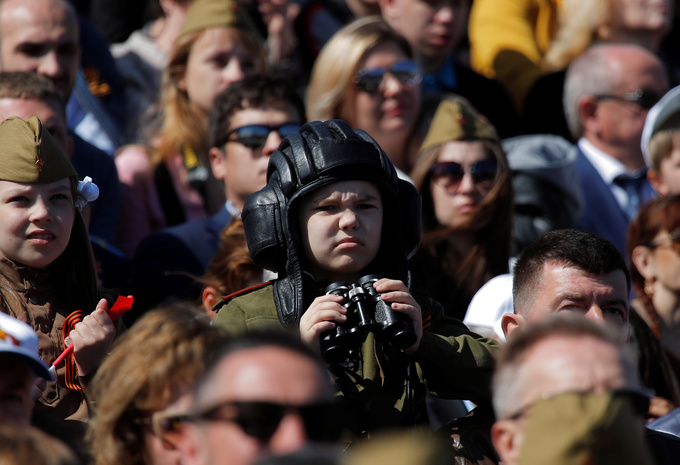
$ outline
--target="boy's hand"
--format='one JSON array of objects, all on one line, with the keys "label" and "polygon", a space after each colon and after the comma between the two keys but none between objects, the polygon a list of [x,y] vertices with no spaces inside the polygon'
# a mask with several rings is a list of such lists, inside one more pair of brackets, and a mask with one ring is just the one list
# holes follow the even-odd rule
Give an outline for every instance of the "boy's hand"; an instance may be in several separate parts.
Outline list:
[{"label": "boy's hand", "polygon": [[341,305],[343,299],[342,295],[328,294],[317,297],[302,316],[300,322],[300,335],[302,340],[316,351],[320,351],[320,337],[323,332],[336,328],[336,322],[341,323],[345,322],[347,318],[346,314],[347,309]]},{"label": "boy's hand", "polygon": [[417,339],[414,345],[402,350],[407,354],[412,354],[416,352],[419,346],[423,333],[421,308],[410,293],[405,285],[402,281],[383,278],[374,283],[374,288],[382,294],[381,297],[383,301],[387,302],[392,310],[405,314],[412,320]]},{"label": "boy's hand", "polygon": [[80,376],[84,376],[88,374],[98,367],[107,355],[115,336],[116,331],[113,323],[107,314],[108,304],[105,299],[101,299],[94,312],[84,317],[82,322],[76,324],[74,328],[69,334],[74,347],[74,354],[77,368]]}]

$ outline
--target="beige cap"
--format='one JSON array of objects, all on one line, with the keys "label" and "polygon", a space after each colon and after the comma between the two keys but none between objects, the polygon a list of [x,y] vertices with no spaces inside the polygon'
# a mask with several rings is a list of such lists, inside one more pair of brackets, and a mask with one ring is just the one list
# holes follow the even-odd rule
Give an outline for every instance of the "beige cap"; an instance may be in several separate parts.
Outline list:
[{"label": "beige cap", "polygon": [[421,146],[420,154],[432,148],[440,146],[450,141],[467,140],[487,140],[498,141],[499,139],[493,126],[471,106],[468,102],[461,98],[447,98],[440,103],[436,111],[424,141]]},{"label": "beige cap", "polygon": [[42,122],[34,116],[25,121],[17,117],[12,117],[5,120],[0,124],[0,180],[34,184],[48,184],[69,177],[77,177],[77,173],[64,152],[55,140],[44,127]]},{"label": "beige cap", "polygon": [[188,33],[201,30],[212,27],[225,26],[248,27],[248,21],[244,13],[236,0],[195,0],[188,10],[186,18],[178,35],[180,37]]}]

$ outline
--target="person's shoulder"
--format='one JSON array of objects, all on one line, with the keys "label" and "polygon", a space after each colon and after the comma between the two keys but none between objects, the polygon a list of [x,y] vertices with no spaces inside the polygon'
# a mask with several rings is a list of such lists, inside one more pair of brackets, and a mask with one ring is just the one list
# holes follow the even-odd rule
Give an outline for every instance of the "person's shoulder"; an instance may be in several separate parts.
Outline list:
[{"label": "person's shoulder", "polygon": [[217,306],[222,307],[227,305],[232,302],[239,303],[243,303],[249,301],[257,301],[263,299],[272,299],[273,297],[272,291],[273,285],[273,281],[267,281],[238,291],[223,297],[221,301]]}]

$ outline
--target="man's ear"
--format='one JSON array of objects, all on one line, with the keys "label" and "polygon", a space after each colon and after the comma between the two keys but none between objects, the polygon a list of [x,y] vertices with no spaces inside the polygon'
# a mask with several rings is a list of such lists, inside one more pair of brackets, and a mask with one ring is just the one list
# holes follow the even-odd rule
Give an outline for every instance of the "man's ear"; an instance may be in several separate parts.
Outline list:
[{"label": "man's ear", "polygon": [[201,462],[200,445],[196,443],[197,437],[200,433],[196,425],[189,423],[182,423],[177,448],[180,455],[180,462],[184,465],[202,465]]},{"label": "man's ear", "polygon": [[650,184],[657,193],[661,196],[665,196],[669,195],[669,188],[662,180],[659,172],[654,169],[649,169],[647,173],[647,178]]},{"label": "man's ear", "polygon": [[522,438],[519,421],[505,419],[496,421],[492,426],[491,431],[491,439],[494,447],[503,465],[516,465],[518,462]]},{"label": "man's ear", "polygon": [[215,178],[219,180],[224,180],[226,175],[226,154],[216,147],[212,147],[209,152],[209,157],[212,171]]},{"label": "man's ear", "polygon": [[578,102],[577,106],[578,116],[582,126],[584,133],[596,133],[599,127],[598,112],[597,114],[598,106],[598,100],[593,96],[588,95],[581,98]]},{"label": "man's ear", "polygon": [[504,334],[507,340],[514,331],[515,331],[525,323],[525,318],[521,315],[513,313],[507,313],[502,316],[501,326]]}]

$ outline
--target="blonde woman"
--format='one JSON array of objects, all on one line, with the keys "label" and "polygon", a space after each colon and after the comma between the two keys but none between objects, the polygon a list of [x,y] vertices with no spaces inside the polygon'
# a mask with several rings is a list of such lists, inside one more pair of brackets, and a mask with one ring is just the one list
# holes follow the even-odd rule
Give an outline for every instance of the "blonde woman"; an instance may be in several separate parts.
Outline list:
[{"label": "blonde woman", "polygon": [[207,126],[208,114],[216,95],[232,83],[265,70],[265,55],[263,46],[247,28],[245,20],[232,2],[221,0],[196,0],[189,9],[186,20],[170,54],[163,76],[160,107],[159,127],[149,146],[127,146],[117,154],[115,160],[123,190],[122,208],[118,234],[119,246],[130,256],[143,237],[158,229],[187,221],[205,218],[222,206],[221,190],[212,178],[207,157]]},{"label": "blonde woman", "polygon": [[188,412],[191,404],[191,388],[203,371],[210,358],[224,343],[226,336],[217,328],[211,325],[207,315],[189,304],[178,304],[151,311],[138,320],[132,328],[122,336],[93,379],[92,398],[96,407],[89,425],[88,436],[94,465],[152,465],[156,464],[179,465],[179,453],[177,449],[178,424],[177,417]]},{"label": "blonde woman", "polygon": [[336,33],[320,52],[313,68],[307,94],[306,109],[309,120],[327,120],[337,118],[343,119],[353,128],[360,128],[369,133],[385,151],[395,167],[404,172],[410,171],[420,142],[413,137],[420,112],[420,91],[421,73],[413,60],[408,42],[378,17],[372,16],[353,21]]}]

